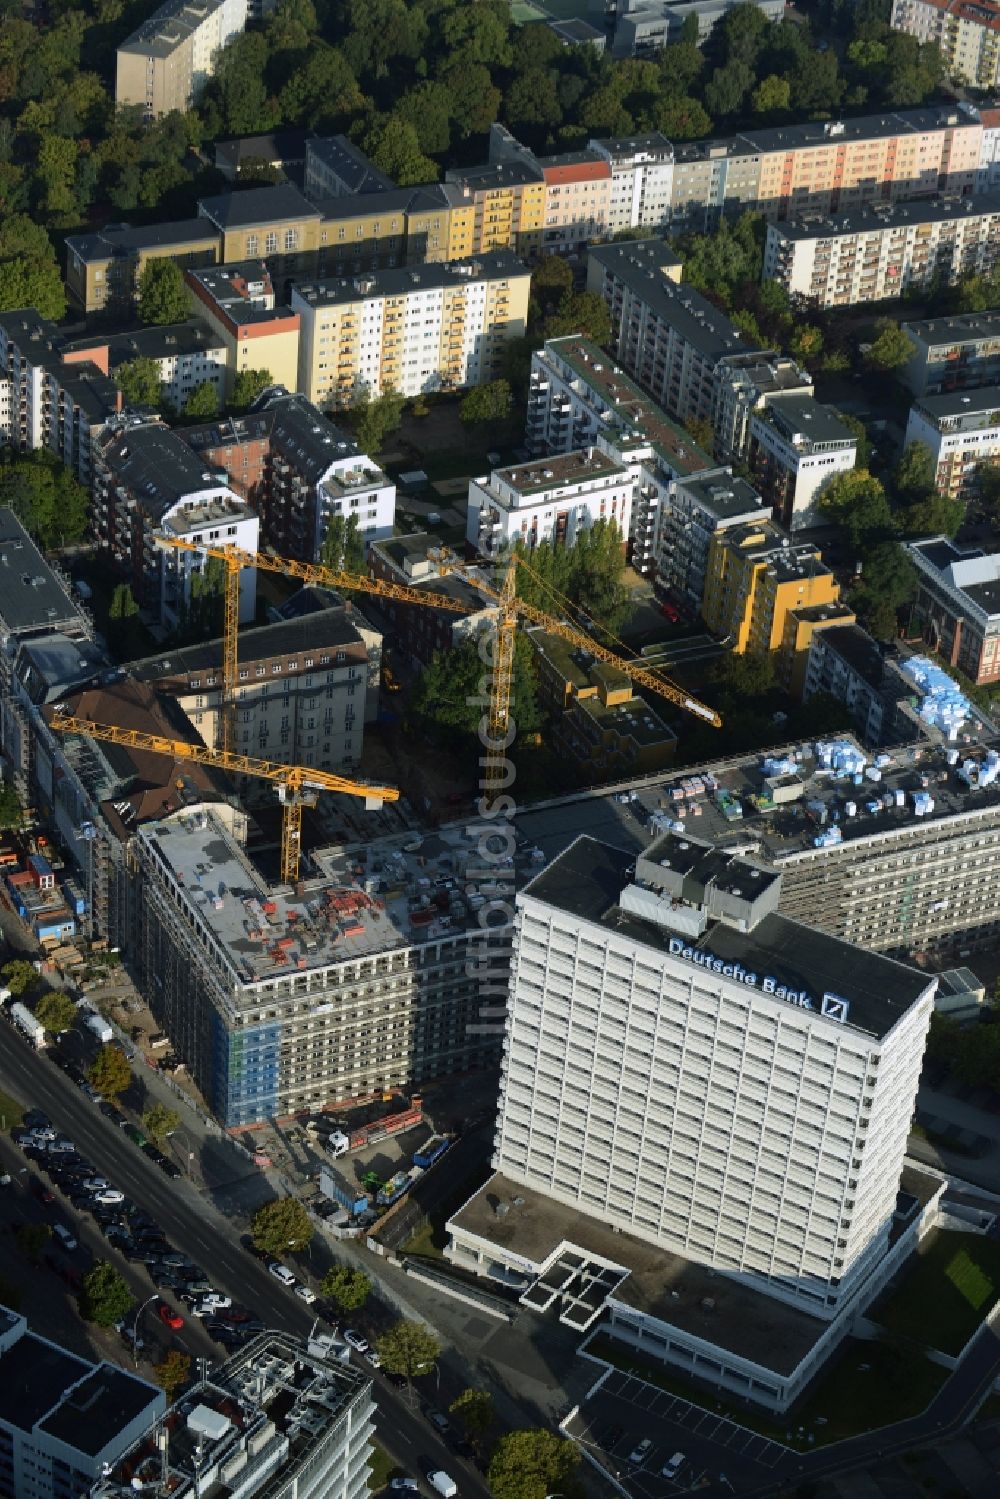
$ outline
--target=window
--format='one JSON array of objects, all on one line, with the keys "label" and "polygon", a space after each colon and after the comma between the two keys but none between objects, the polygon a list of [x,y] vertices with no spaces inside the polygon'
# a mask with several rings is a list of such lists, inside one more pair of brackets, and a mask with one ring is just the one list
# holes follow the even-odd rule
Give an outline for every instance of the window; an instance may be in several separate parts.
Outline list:
[{"label": "window", "polygon": [[278,249],[278,236],[276,231],[269,231],[266,236],[265,241],[265,253],[270,254],[276,253]]},{"label": "window", "polygon": [[257,234],[248,234],[246,238],[246,250],[245,252],[247,256],[256,256],[259,252],[259,238]]}]

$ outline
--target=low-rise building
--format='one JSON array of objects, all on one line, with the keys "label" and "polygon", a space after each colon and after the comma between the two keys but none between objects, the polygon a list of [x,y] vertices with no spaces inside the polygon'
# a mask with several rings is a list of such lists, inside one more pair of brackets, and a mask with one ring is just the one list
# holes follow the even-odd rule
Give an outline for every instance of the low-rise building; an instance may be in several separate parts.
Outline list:
[{"label": "low-rise building", "polygon": [[374,578],[447,597],[454,601],[455,608],[434,607],[386,598],[378,600],[379,612],[391,622],[394,642],[412,659],[425,665],[429,663],[436,651],[447,651],[495,625],[496,607],[475,588],[476,568],[464,568],[461,574],[449,570],[445,553],[437,539],[427,532],[387,538],[373,544],[368,553],[369,571]]},{"label": "low-rise building", "polygon": [[147,264],[154,259],[169,258],[183,268],[205,267],[221,260],[219,230],[205,218],[200,218],[136,227],[125,224],[105,225],[101,230],[66,236],[66,288],[70,303],[77,311],[89,316],[106,315],[110,320],[134,318],[141,275]]},{"label": "low-rise building", "polygon": [[818,403],[810,394],[777,394],[750,417],[749,465],[765,499],[773,507],[775,518],[789,531],[819,524],[822,518],[818,505],[822,492],[836,474],[851,470],[856,466],[858,437],[831,407]]},{"label": "low-rise building", "polygon": [[621,533],[623,545],[630,533],[631,513],[636,474],[609,455],[601,440],[594,446],[508,468],[493,469],[491,475],[470,480],[466,540],[469,547],[487,557],[497,556],[520,539],[529,549],[545,541],[572,547],[580,533],[599,520],[613,522]]},{"label": "low-rise building", "polygon": [[174,111],[185,112],[198,100],[208,79],[213,75],[218,54],[247,25],[249,0],[167,0],[117,47],[115,101],[117,106],[139,106],[147,119],[155,119]]},{"label": "low-rise building", "polygon": [[526,330],[530,281],[529,271],[511,252],[501,251],[466,260],[374,273],[360,277],[296,284],[290,302],[302,325],[297,388],[310,400],[339,407],[352,405],[362,389],[377,395],[390,388],[409,398],[430,391],[458,389],[490,381],[500,373],[504,344]]},{"label": "low-rise building", "polygon": [[226,393],[231,394],[236,376],[249,370],[266,370],[275,384],[294,390],[298,376],[300,333],[300,318],[288,307],[277,303],[272,277],[264,260],[252,260],[188,271],[186,277],[198,315],[209,325],[224,351]]},{"label": "low-rise building", "polygon": [[990,273],[1000,260],[1000,192],[993,191],[971,199],[941,198],[931,203],[912,202],[866,208],[829,218],[805,216],[768,224],[763,263],[763,278],[777,281],[796,303],[824,308],[893,299],[938,282],[951,286],[964,276]]},{"label": "low-rise building", "polygon": [[981,466],[994,466],[1000,458],[1000,384],[986,387],[921,397],[911,408],[907,424],[904,447],[916,442],[924,444],[931,452],[935,467],[936,485],[938,492],[963,503],[978,492],[978,473]]},{"label": "low-rise building", "polygon": [[917,591],[912,613],[913,622],[933,648],[951,665],[959,669],[978,686],[1000,680],[1000,555],[972,547],[966,549],[943,537],[909,543],[907,549],[917,570]]},{"label": "low-rise building", "polygon": [[659,508],[655,548],[655,574],[658,585],[679,601],[696,617],[702,610],[712,537],[718,532],[733,527],[755,523],[766,516],[763,499],[750,484],[727,468],[715,468],[677,481],[671,485]]},{"label": "low-rise building", "polygon": [[304,189],[307,196],[315,201],[325,198],[343,197],[394,190],[395,184],[387,175],[378,170],[364,153],[343,134],[330,137],[310,137],[305,144],[305,172]]},{"label": "low-rise building", "polygon": [[268,133],[216,141],[214,149],[215,166],[228,181],[235,182],[245,172],[255,168],[265,167],[275,172],[287,173],[291,170],[305,168],[308,133],[301,129],[280,129]]},{"label": "low-rise building", "polygon": [[912,724],[899,713],[900,704],[914,689],[894,668],[886,647],[873,639],[860,625],[852,624],[832,626],[815,633],[811,641],[803,686],[803,701],[808,701],[820,694],[834,698],[843,704],[865,745],[872,748],[880,748],[899,739],[901,722],[907,738],[912,734]]},{"label": "low-rise building", "polygon": [[909,321],[901,324],[902,330],[914,345],[914,354],[898,373],[914,395],[921,396],[1000,383],[1000,311],[983,312]]},{"label": "low-rise building", "polygon": [[201,319],[193,318],[185,323],[140,328],[128,333],[119,333],[67,340],[62,346],[62,360],[67,363],[90,363],[114,381],[119,367],[140,359],[153,361],[157,367],[162,396],[176,409],[181,409],[192,392],[203,384],[211,385],[221,406],[226,394],[227,349],[221,338]]}]

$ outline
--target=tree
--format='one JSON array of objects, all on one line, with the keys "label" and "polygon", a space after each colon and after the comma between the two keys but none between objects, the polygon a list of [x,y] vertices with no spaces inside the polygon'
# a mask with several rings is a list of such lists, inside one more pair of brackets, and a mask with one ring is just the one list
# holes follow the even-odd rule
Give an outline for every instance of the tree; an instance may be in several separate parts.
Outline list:
[{"label": "tree", "polygon": [[856,469],[833,475],[819,494],[818,507],[827,518],[843,528],[853,547],[858,548],[891,534],[893,527],[892,515],[883,485],[866,470]]},{"label": "tree", "polygon": [[440,155],[448,150],[451,139],[451,120],[453,101],[449,90],[443,83],[429,81],[421,83],[404,93],[393,110],[393,117],[412,125],[416,133],[419,149],[427,155]]},{"label": "tree", "polygon": [[790,105],[791,86],[788,80],[772,74],[762,80],[753,91],[751,96],[753,110],[756,115],[769,116],[786,112]]},{"label": "tree", "polygon": [[402,1376],[412,1385],[413,1379],[431,1372],[437,1363],[441,1350],[440,1345],[427,1326],[420,1322],[401,1320],[377,1339],[377,1349],[383,1366],[388,1372]]},{"label": "tree", "polygon": [[913,342],[897,323],[888,319],[880,319],[876,326],[879,330],[866,355],[868,363],[877,370],[888,371],[896,370],[909,361],[917,351]]},{"label": "tree", "polygon": [[167,1395],[168,1403],[172,1403],[177,1393],[190,1380],[191,1356],[178,1349],[169,1349],[161,1361],[153,1367],[153,1379]]},{"label": "tree", "polygon": [[546,1499],[546,1495],[575,1490],[575,1473],[580,1461],[580,1454],[574,1443],[542,1428],[509,1432],[500,1438],[488,1470],[487,1482],[494,1499]]},{"label": "tree", "polygon": [[227,403],[229,409],[238,412],[244,411],[269,387],[275,383],[271,372],[266,369],[249,369],[239,371],[235,376],[232,394]]},{"label": "tree", "polygon": [[795,324],[793,333],[788,345],[789,350],[796,358],[805,361],[819,356],[823,348],[823,337],[822,332],[817,326],[804,323]]},{"label": "tree", "polygon": [[1000,522],[1000,466],[984,462],[977,467],[975,475],[976,484],[978,488],[980,505],[996,527]]},{"label": "tree", "polygon": [[459,407],[460,420],[465,424],[503,422],[509,417],[514,399],[509,382],[501,378],[480,386],[473,387],[462,400]]},{"label": "tree", "polygon": [[129,1088],[133,1080],[132,1072],[127,1059],[119,1046],[110,1044],[102,1047],[95,1060],[88,1070],[87,1074],[89,1082],[104,1098],[116,1099]]},{"label": "tree", "polygon": [[421,151],[418,135],[412,123],[393,114],[378,119],[364,137],[363,148],[375,166],[393,180],[399,188],[437,181],[440,174],[437,165]]},{"label": "tree", "polygon": [[713,667],[710,674],[712,681],[722,686],[730,697],[745,700],[760,699],[773,689],[775,682],[775,669],[773,657],[767,653],[746,652],[742,653],[728,652]]},{"label": "tree", "polygon": [[20,829],[23,816],[23,810],[15,788],[10,783],[0,782],[0,829]]},{"label": "tree", "polygon": [[930,448],[922,442],[912,442],[906,448],[893,469],[892,484],[898,501],[902,504],[911,504],[925,499],[935,492],[937,486],[935,462]]},{"label": "tree", "polygon": [[167,258],[155,258],[147,262],[139,279],[138,313],[141,321],[147,324],[166,325],[185,321],[191,313],[188,293],[181,270],[175,262]]},{"label": "tree", "polygon": [[78,1016],[77,1008],[72,999],[65,993],[55,990],[49,990],[41,996],[34,1007],[34,1017],[51,1033],[57,1035],[70,1030],[75,1026]]},{"label": "tree", "polygon": [[123,582],[114,586],[109,607],[109,620],[114,621],[121,621],[137,616],[139,612],[139,606],[134,596],[131,585]]},{"label": "tree", "polygon": [[[654,112],[654,121],[657,129],[668,135],[671,140],[690,140],[703,138],[711,133],[713,120],[699,100],[684,94],[671,94],[657,101]],[[672,53],[676,48],[665,48],[665,53]]]},{"label": "tree", "polygon": [[80,1311],[84,1319],[103,1327],[110,1327],[125,1317],[132,1305],[132,1294],[122,1275],[108,1262],[98,1261],[84,1274],[79,1299]]},{"label": "tree", "polygon": [[207,380],[202,382],[192,390],[183,406],[183,417],[202,420],[209,420],[218,415],[219,409],[218,395],[214,384]]},{"label": "tree", "polygon": [[366,554],[365,545],[356,515],[351,515],[346,519],[341,515],[335,514],[330,517],[320,550],[320,564],[332,570],[358,574],[365,572]]},{"label": "tree", "polygon": [[750,66],[740,61],[735,61],[714,71],[704,90],[705,105],[714,118],[733,116],[739,112],[753,85],[754,75]]},{"label": "tree", "polygon": [[50,452],[41,450],[25,454],[15,454],[8,448],[0,457],[0,504],[8,504],[43,550],[51,550],[82,539],[86,532],[89,516],[88,492],[73,478],[72,471]]},{"label": "tree", "polygon": [[897,612],[916,595],[917,575],[912,560],[903,548],[894,542],[884,541],[869,548],[864,555],[861,582],[851,593],[850,602],[875,638],[890,640],[897,636]]},{"label": "tree", "polygon": [[305,1208],[296,1198],[283,1197],[264,1204],[254,1215],[251,1224],[251,1231],[255,1247],[279,1257],[290,1250],[304,1249],[313,1237],[313,1225]]},{"label": "tree", "polygon": [[45,229],[25,213],[0,214],[0,312],[33,306],[43,317],[57,321],[66,315],[66,298],[61,273],[52,244]]},{"label": "tree", "polygon": [[935,492],[930,494],[906,507],[899,516],[899,533],[906,538],[915,538],[942,535],[954,538],[965,518],[965,505],[947,495]]},{"label": "tree", "polygon": [[142,1116],[142,1129],[156,1145],[161,1146],[168,1137],[179,1128],[181,1122],[180,1115],[167,1105],[158,1102],[152,1105]]},{"label": "tree", "polygon": [[48,1242],[52,1235],[52,1227],[46,1223],[32,1223],[28,1222],[17,1225],[16,1234],[19,1247],[29,1261],[33,1264],[37,1264],[42,1250]]},{"label": "tree", "polygon": [[[410,713],[432,740],[447,742],[477,735],[484,711],[482,682],[486,669],[476,641],[465,638],[457,648],[435,652],[429,665],[419,676],[410,706]],[[532,646],[525,636],[516,635],[511,691],[511,712],[518,734],[537,732],[542,722],[537,703]]]},{"label": "tree", "polygon": [[517,573],[517,593],[525,600],[550,613],[562,614],[556,594],[567,598],[608,631],[617,635],[632,611],[631,597],[624,585],[625,564],[621,533],[614,522],[599,520],[579,534],[574,546],[566,547],[545,541],[528,552],[519,541],[514,551],[530,563],[531,573],[520,567]]},{"label": "tree", "polygon": [[22,997],[39,982],[39,976],[31,962],[23,959],[14,959],[5,964],[0,970],[0,978],[16,1000]]},{"label": "tree", "polygon": [[122,391],[127,403],[133,406],[158,407],[162,399],[159,363],[152,358],[140,356],[117,367],[114,372],[115,381]]},{"label": "tree", "polygon": [[372,1291],[372,1282],[362,1270],[349,1266],[344,1265],[332,1267],[326,1274],[320,1287],[323,1296],[334,1302],[342,1311],[353,1311],[364,1305]]},{"label": "tree", "polygon": [[847,427],[857,441],[856,456],[855,462],[857,468],[868,469],[871,455],[871,443],[866,426],[862,420],[850,413],[839,411],[838,417],[842,424]]},{"label": "tree", "polygon": [[543,336],[547,339],[576,335],[581,335],[600,345],[608,344],[611,336],[610,316],[607,304],[601,296],[595,293],[567,291],[560,300],[557,310],[546,320]]},{"label": "tree", "polygon": [[365,388],[351,409],[358,443],[364,452],[370,454],[379,452],[389,434],[399,428],[406,400],[394,390],[388,389],[373,399]]},{"label": "tree", "polygon": [[708,453],[712,452],[715,440],[714,428],[710,420],[706,417],[695,416],[688,419],[686,423],[687,431],[698,446]]},{"label": "tree", "polygon": [[468,1440],[478,1448],[494,1422],[496,1414],[494,1398],[487,1392],[467,1387],[451,1404],[449,1410],[463,1429]]}]

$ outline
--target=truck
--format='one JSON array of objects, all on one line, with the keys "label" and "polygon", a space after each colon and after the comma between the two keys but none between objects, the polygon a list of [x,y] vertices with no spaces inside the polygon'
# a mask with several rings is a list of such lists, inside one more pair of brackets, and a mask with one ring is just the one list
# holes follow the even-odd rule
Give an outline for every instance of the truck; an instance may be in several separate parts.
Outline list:
[{"label": "truck", "polygon": [[15,1002],[11,1007],[11,1017],[13,1021],[36,1049],[42,1049],[46,1043],[46,1035],[45,1028],[22,1002]]},{"label": "truck", "polygon": [[452,1143],[451,1137],[434,1134],[413,1155],[413,1165],[426,1170],[436,1163],[450,1147]]},{"label": "truck", "polygon": [[336,1158],[348,1152],[351,1147],[350,1138],[341,1129],[336,1129],[326,1138],[325,1147],[331,1157]]},{"label": "truck", "polygon": [[389,1207],[401,1198],[410,1188],[414,1179],[412,1173],[398,1172],[378,1191],[376,1198],[377,1204],[382,1207]]},{"label": "truck", "polygon": [[352,1216],[356,1216],[368,1210],[370,1203],[368,1195],[357,1183],[351,1181],[340,1172],[323,1163],[320,1170],[320,1188],[325,1195],[345,1208]]},{"label": "truck", "polygon": [[90,1013],[85,1020],[86,1025],[102,1044],[111,1043],[114,1034],[111,1025],[98,1014]]}]

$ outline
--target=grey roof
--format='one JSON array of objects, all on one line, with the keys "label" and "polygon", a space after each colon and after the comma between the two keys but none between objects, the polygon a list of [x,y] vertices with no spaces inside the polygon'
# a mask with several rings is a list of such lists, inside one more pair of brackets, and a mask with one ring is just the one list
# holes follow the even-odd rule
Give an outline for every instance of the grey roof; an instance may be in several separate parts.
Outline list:
[{"label": "grey roof", "polygon": [[27,1434],[60,1402],[67,1390],[84,1377],[93,1366],[85,1360],[27,1331],[0,1355],[0,1420]]},{"label": "grey roof", "polygon": [[[62,390],[94,424],[101,422],[116,408],[118,397],[116,386],[95,363],[63,363],[64,353],[78,348],[77,343],[65,341],[59,329],[31,308],[0,314],[0,323],[10,342],[16,345],[20,354],[29,364],[45,370],[54,377]],[[107,340],[95,340],[101,348]]]},{"label": "grey roof", "polygon": [[102,229],[85,234],[68,236],[66,242],[68,248],[86,262],[106,260],[118,256],[124,257],[150,249],[167,249],[173,246],[199,242],[211,247],[217,242],[217,231],[203,217],[185,220],[164,222],[143,226],[133,226],[126,224],[106,224]]},{"label": "grey roof", "polygon": [[239,138],[234,138],[216,142],[215,149],[215,158],[217,166],[221,161],[238,168],[244,161],[261,159],[282,164],[303,162],[306,152],[307,132],[303,130],[289,129]]},{"label": "grey roof", "polygon": [[573,44],[592,43],[599,40],[603,45],[606,41],[605,33],[582,19],[576,18],[565,21],[550,20],[547,25],[560,39],[564,39]]},{"label": "grey roof", "polygon": [[113,663],[102,647],[89,638],[75,638],[61,632],[53,632],[25,641],[21,647],[17,662],[17,672],[31,701],[38,704],[56,701],[72,688],[76,688],[110,669]]},{"label": "grey roof", "polygon": [[[886,657],[877,642],[858,624],[828,626],[813,638],[819,648],[832,650],[843,660],[856,675],[874,689],[881,690],[888,680],[885,667]],[[900,679],[900,691],[904,690]]]},{"label": "grey roof", "polygon": [[811,449],[839,446],[857,446],[857,434],[848,427],[834,408],[820,403],[808,392],[797,391],[773,395],[762,413],[757,414],[757,419],[767,419],[788,437],[804,438]]},{"label": "grey roof", "polygon": [[203,221],[207,219],[221,230],[246,228],[289,220],[319,219],[319,212],[293,183],[285,183],[235,191],[212,196],[199,200],[199,212]]},{"label": "grey roof", "polygon": [[40,1422],[39,1429],[52,1438],[96,1458],[147,1410],[151,1421],[162,1397],[157,1389],[131,1373],[108,1363],[101,1363],[72,1390],[67,1393],[56,1409]]},{"label": "grey roof", "polygon": [[[347,606],[341,604],[304,617],[284,620],[239,632],[239,658],[241,663],[258,662],[277,657],[293,656],[321,647],[363,646],[363,641],[351,618]],[[182,648],[170,648],[156,655],[131,662],[127,668],[131,675],[142,681],[159,682],[183,678],[200,671],[221,667],[223,646],[221,638]]]},{"label": "grey roof", "polygon": [[339,457],[360,452],[357,442],[328,419],[303,394],[266,393],[252,409],[270,419],[270,437],[272,448],[288,461],[300,476],[308,481],[318,482],[332,463]]},{"label": "grey roof", "polygon": [[343,602],[340,595],[333,590],[317,585],[305,585],[294,593],[282,604],[273,610],[271,617],[286,620],[296,620],[310,617],[322,611],[337,607]]},{"label": "grey roof", "polygon": [[995,191],[970,198],[936,198],[865,207],[846,213],[827,216],[805,214],[769,225],[768,232],[784,239],[796,241],[832,238],[862,233],[875,233],[896,228],[957,220],[961,221],[1000,215],[1000,192]]},{"label": "grey roof", "polygon": [[203,352],[209,349],[224,350],[225,346],[221,338],[202,319],[192,318],[182,323],[138,328],[131,331],[98,335],[69,341],[64,346],[65,352],[83,352],[107,348],[109,368],[113,371],[120,365],[142,357],[160,359]]},{"label": "grey roof", "polygon": [[900,326],[911,337],[931,346],[964,342],[973,342],[983,339],[994,339],[1000,336],[1000,310],[989,310],[981,312],[907,321]]},{"label": "grey roof", "polygon": [[748,481],[726,469],[720,469],[677,481],[678,487],[695,500],[699,507],[719,521],[729,521],[756,511],[767,514],[771,508],[765,506],[761,496]]},{"label": "grey roof", "polygon": [[631,160],[636,154],[661,155],[668,159],[673,159],[674,147],[670,140],[660,132],[652,132],[647,135],[596,139],[590,143],[603,151],[614,160]]},{"label": "grey roof", "polygon": [[367,156],[343,134],[331,137],[311,139],[306,146],[307,160],[315,157],[326,165],[344,185],[347,193],[374,193],[395,189],[395,184],[391,178],[377,169]]},{"label": "grey roof", "polygon": [[0,507],[0,622],[5,633],[18,635],[40,630],[54,630],[70,625],[79,628],[84,620],[79,609],[60,580],[49,566],[13,511],[7,507]]},{"label": "grey roof", "polygon": [[716,361],[733,354],[750,352],[767,353],[756,349],[730,320],[697,291],[687,284],[678,285],[663,274],[662,266],[677,263],[677,251],[666,241],[651,239],[591,246],[590,259],[600,264],[706,358]]},{"label": "grey roof", "polygon": [[226,480],[207,473],[203,461],[184,438],[161,422],[149,422],[109,434],[102,448],[102,456],[108,467],[124,481],[154,525],[183,497],[225,484]]},{"label": "grey roof", "polygon": [[225,0],[198,0],[197,5],[188,0],[166,0],[163,4],[124,41],[119,44],[118,50],[147,56],[168,57],[196,31],[211,11],[220,8]]},{"label": "grey roof", "polygon": [[1000,411],[1000,385],[991,385],[965,390],[944,392],[934,395],[921,396],[915,401],[913,409],[925,414],[934,422],[962,416],[973,416],[986,412]]},{"label": "grey roof", "polygon": [[894,135],[921,134],[952,126],[974,127],[980,118],[974,106],[949,105],[881,113],[834,121],[811,121],[768,128],[754,129],[729,137],[714,137],[676,144],[677,160],[707,159],[710,154],[737,155],[759,155],[812,147],[835,146],[840,142],[884,139]]},{"label": "grey roof", "polygon": [[539,182],[543,181],[540,169],[531,162],[520,160],[500,162],[470,167],[452,168],[446,172],[446,182],[467,186],[472,190],[488,190]]},{"label": "grey roof", "polygon": [[[685,944],[760,975],[774,975],[780,984],[806,991],[817,1000],[829,989],[849,1002],[847,1026],[882,1039],[927,989],[929,978],[915,969],[773,912],[763,917],[748,933],[719,922],[710,922],[701,938],[686,937]],[[632,878],[636,855],[582,835],[524,888],[526,893],[574,917],[606,927],[619,938],[623,936],[667,954],[672,934],[667,928],[622,911],[618,897]]]},{"label": "grey roof", "polygon": [[422,290],[453,287],[480,281],[529,276],[529,269],[510,250],[502,249],[458,260],[367,272],[348,277],[327,277],[312,281],[298,281],[293,288],[292,307],[302,300],[313,307],[347,303],[370,297],[406,295],[418,287]]}]

